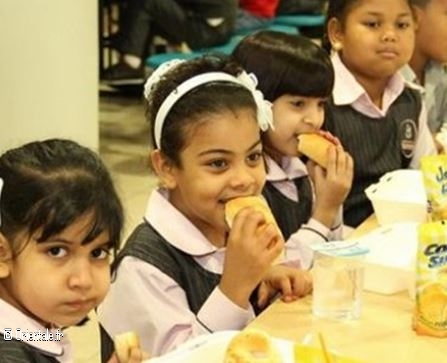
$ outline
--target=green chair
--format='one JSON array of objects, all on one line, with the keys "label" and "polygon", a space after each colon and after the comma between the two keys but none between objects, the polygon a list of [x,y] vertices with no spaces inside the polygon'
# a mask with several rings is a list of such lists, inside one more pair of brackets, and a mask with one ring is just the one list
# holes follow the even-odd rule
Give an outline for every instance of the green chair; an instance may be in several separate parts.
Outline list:
[{"label": "green chair", "polygon": [[155,69],[163,63],[172,59],[182,59],[186,60],[202,56],[208,53],[216,53],[231,54],[242,38],[245,36],[260,30],[268,29],[292,34],[299,34],[298,28],[293,26],[278,24],[271,24],[264,28],[253,30],[244,34],[236,34],[232,36],[228,42],[222,45],[199,49],[197,49],[191,52],[174,52],[160,53],[149,56],[145,61],[145,63],[149,68]]},{"label": "green chair", "polygon": [[147,58],[145,62],[148,67],[155,69],[163,63],[172,59],[182,59],[186,60],[195,58],[204,55],[208,53],[218,53],[231,54],[234,49],[242,38],[243,37],[239,35],[235,35],[226,43],[221,45],[205,48],[195,50],[191,52],[174,52],[160,53],[152,55]]},{"label": "green chair", "polygon": [[278,25],[290,26],[294,26],[298,28],[305,27],[315,27],[324,26],[325,20],[326,18],[324,14],[317,14],[313,15],[305,14],[298,14],[294,15],[283,15],[275,17],[272,23]]}]

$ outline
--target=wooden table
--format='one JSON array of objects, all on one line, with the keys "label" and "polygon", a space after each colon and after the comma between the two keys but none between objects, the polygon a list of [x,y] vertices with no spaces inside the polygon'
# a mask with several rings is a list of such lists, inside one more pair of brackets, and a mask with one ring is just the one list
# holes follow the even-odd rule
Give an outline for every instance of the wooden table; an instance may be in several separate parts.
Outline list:
[{"label": "wooden table", "polygon": [[[447,362],[447,339],[421,336],[416,335],[411,327],[411,323],[414,303],[406,292],[393,295],[386,295],[364,292],[362,314],[360,320],[344,321],[338,321],[315,318],[311,312],[311,295],[296,302],[287,304],[280,301],[275,302],[247,327],[261,329],[276,337],[300,342],[307,333],[320,331],[324,333],[327,345],[343,354],[358,358],[370,363],[442,363]],[[355,238],[377,226],[376,217],[371,217],[358,228],[350,238]]]},{"label": "wooden table", "polygon": [[369,217],[352,232],[348,237],[348,239],[354,239],[362,236],[371,231],[379,226],[376,216],[374,214]]},{"label": "wooden table", "polygon": [[415,334],[411,327],[411,320],[413,309],[413,301],[404,293],[388,296],[364,292],[362,314],[360,320],[344,321],[333,321],[314,317],[311,312],[311,297],[309,296],[299,301],[287,304],[279,300],[273,304],[247,327],[261,329],[276,337],[300,342],[307,333],[320,331],[324,333],[327,345],[343,354],[358,358],[370,363],[440,363],[447,362],[447,339],[419,336]]}]

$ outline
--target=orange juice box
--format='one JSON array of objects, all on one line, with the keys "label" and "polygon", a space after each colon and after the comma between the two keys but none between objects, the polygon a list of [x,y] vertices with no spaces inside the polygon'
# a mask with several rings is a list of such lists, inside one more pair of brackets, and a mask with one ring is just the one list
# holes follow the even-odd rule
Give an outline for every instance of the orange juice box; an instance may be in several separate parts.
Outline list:
[{"label": "orange juice box", "polygon": [[418,244],[417,261],[416,302],[413,320],[413,328],[417,334],[439,337],[447,337],[447,221],[437,221],[421,224],[418,229]]}]

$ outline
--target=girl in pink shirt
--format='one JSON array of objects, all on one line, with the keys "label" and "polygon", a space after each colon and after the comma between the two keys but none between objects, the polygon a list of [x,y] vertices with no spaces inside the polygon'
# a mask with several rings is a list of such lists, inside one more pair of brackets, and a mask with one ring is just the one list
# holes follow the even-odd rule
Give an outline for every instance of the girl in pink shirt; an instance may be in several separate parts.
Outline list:
[{"label": "girl in pink shirt", "polygon": [[139,332],[143,348],[157,356],[196,336],[222,330],[242,329],[255,315],[255,310],[266,305],[270,297],[280,292],[284,301],[291,301],[308,293],[311,287],[309,276],[305,271],[271,264],[283,250],[283,241],[275,227],[271,223],[261,235],[256,228],[264,222],[264,216],[250,208],[243,209],[237,216],[230,231],[225,221],[225,202],[238,197],[259,195],[265,182],[265,169],[259,128],[266,130],[271,122],[270,106],[256,89],[254,80],[236,64],[226,58],[209,56],[188,61],[173,61],[156,70],[146,83],[145,92],[148,108],[147,117],[150,124],[150,136],[154,149],[150,155],[152,164],[163,186],[153,191],[150,197],[143,223],[135,229],[116,261],[116,278],[107,297],[99,310],[99,319],[111,335],[131,329]]},{"label": "girl in pink shirt", "polygon": [[[102,301],[108,290],[110,282],[110,253],[118,250],[123,221],[122,207],[109,174],[99,157],[88,149],[68,140],[53,139],[39,142],[32,142],[6,152],[0,158],[0,362],[72,362],[71,346],[64,328],[83,323],[88,313]],[[141,362],[144,354],[138,349],[133,349],[127,363]],[[117,356],[108,354],[105,358],[110,363],[118,363]]]}]

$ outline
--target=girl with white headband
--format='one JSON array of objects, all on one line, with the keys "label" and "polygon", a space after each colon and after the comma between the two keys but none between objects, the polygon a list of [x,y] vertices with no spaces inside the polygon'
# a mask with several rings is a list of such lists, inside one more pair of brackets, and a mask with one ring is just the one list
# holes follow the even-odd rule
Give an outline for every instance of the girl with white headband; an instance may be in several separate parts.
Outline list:
[{"label": "girl with white headband", "polygon": [[291,301],[309,292],[311,285],[307,272],[283,266],[270,266],[283,248],[283,241],[275,227],[269,224],[264,234],[256,234],[257,225],[263,222],[263,216],[249,208],[241,211],[237,216],[230,231],[225,222],[224,211],[225,203],[235,197],[260,195],[265,181],[265,170],[259,129],[267,129],[271,121],[271,107],[255,88],[255,80],[226,58],[208,57],[182,62],[173,62],[156,71],[147,82],[145,90],[148,106],[147,117],[151,126],[151,139],[155,148],[151,153],[152,164],[160,179],[162,186],[152,192],[148,203],[144,222],[136,228],[115,262],[116,274],[110,293],[99,309],[99,318],[106,330],[112,335],[131,329],[138,332],[144,349],[156,355],[164,353],[195,336],[223,330],[241,329],[255,317],[254,309],[265,305],[272,292],[282,292],[284,301]]},{"label": "girl with white headband", "polygon": [[[118,251],[123,223],[123,210],[110,176],[104,164],[94,152],[69,140],[54,139],[36,142],[32,142],[6,152],[0,158],[0,362],[13,362],[65,363],[74,362],[72,348],[65,328],[81,324],[86,320],[87,314],[99,304],[107,293],[110,283],[110,255]],[[129,360],[121,363],[137,363],[143,360],[143,354],[139,348],[132,348]],[[103,358],[110,363],[118,363],[117,356],[109,352]],[[107,342],[108,349],[113,347],[110,337]]]},{"label": "girl with white headband", "polygon": [[342,219],[342,207],[352,184],[353,172],[353,162],[351,156],[343,148],[338,140],[325,133],[335,144],[328,149],[328,165],[326,169],[303,157],[298,151],[298,135],[320,132],[325,114],[324,109],[326,102],[332,91],[334,80],[334,71],[328,54],[321,48],[306,37],[271,31],[261,31],[243,39],[233,53],[234,57],[246,70],[255,74],[258,79],[258,87],[272,104],[275,129],[266,131],[262,136],[265,149],[268,172],[263,194],[267,200],[280,227],[286,242],[289,258],[295,255],[304,269],[312,266],[313,256],[311,245],[342,239],[343,224]]}]

